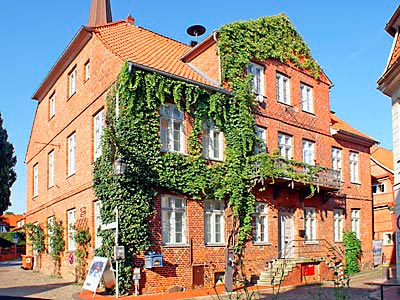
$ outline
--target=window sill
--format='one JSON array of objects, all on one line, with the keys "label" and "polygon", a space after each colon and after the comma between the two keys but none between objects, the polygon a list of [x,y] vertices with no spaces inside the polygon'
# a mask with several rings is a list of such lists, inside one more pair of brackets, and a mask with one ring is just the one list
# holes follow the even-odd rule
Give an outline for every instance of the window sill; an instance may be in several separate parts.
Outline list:
[{"label": "window sill", "polygon": [[210,157],[207,157],[203,156],[203,158],[211,161],[221,162],[225,161],[223,159],[219,159]]},{"label": "window sill", "polygon": [[76,173],[71,174],[67,175],[66,179],[68,179],[74,176]]},{"label": "window sill", "polygon": [[226,246],[225,243],[206,243],[205,246],[208,247],[224,247]]},{"label": "window sill", "polygon": [[162,247],[165,248],[185,248],[191,246],[187,244],[163,244]]},{"label": "window sill", "polygon": [[355,182],[351,181],[350,183],[356,185],[361,185],[361,182]]},{"label": "window sill", "polygon": [[287,103],[279,100],[277,99],[276,98],[277,103],[278,103],[288,106],[288,107],[292,107],[293,109],[293,105],[291,103]]},{"label": "window sill", "polygon": [[68,101],[76,94],[76,90],[73,94],[69,95],[68,99],[66,100]]},{"label": "window sill", "polygon": [[253,242],[253,245],[256,246],[270,246],[273,244],[270,242]]},{"label": "window sill", "polygon": [[54,185],[51,186],[46,189],[50,190],[54,188]]},{"label": "window sill", "polygon": [[315,112],[305,111],[307,110],[302,110],[302,112],[309,114],[313,116],[316,116]]},{"label": "window sill", "polygon": [[309,240],[311,241],[305,241],[303,242],[307,245],[314,245],[319,244],[319,241]]}]

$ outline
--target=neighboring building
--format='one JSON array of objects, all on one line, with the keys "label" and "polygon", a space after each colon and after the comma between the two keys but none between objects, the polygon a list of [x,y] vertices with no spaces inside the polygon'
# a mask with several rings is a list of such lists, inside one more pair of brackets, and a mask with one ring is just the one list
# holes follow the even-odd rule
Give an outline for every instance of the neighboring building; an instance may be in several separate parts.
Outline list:
[{"label": "neighboring building", "polygon": [[374,240],[382,240],[383,252],[383,260],[393,264],[396,262],[396,258],[394,244],[396,221],[394,207],[393,185],[394,181],[393,164],[393,153],[389,150],[376,145],[371,148],[371,165],[372,191],[374,215]]},{"label": "neighboring building", "polygon": [[9,214],[5,214],[1,216],[0,217],[0,232],[6,232],[13,231],[19,228],[19,226],[18,224],[20,220],[24,218],[24,216],[22,215]]},{"label": "neighboring building", "polygon": [[[400,178],[399,174],[400,170],[400,109],[400,36],[399,32],[400,18],[400,5],[386,25],[385,29],[393,38],[393,43],[391,51],[388,58],[387,64],[382,75],[378,81],[378,89],[383,93],[391,98],[392,106],[392,117],[393,139],[394,171],[394,188],[393,186],[394,193],[396,217],[400,218]],[[396,245],[397,257],[400,257],[400,239],[396,239],[397,247]],[[397,237],[400,233],[400,223],[397,221]],[[400,260],[397,260],[395,269],[400,270]],[[397,272],[397,279],[400,279],[400,272]]]},{"label": "neighboring building", "polygon": [[[353,230],[361,240],[363,249],[362,268],[372,266],[372,206],[370,160],[370,148],[376,141],[353,128],[330,111],[329,91],[332,84],[322,71],[317,79],[307,71],[274,59],[262,61],[249,61],[248,72],[254,74],[253,88],[257,94],[258,103],[254,108],[255,132],[262,141],[256,152],[278,152],[282,158],[275,163],[277,167],[292,166],[291,159],[309,164],[295,167],[293,172],[304,175],[312,165],[323,167],[314,178],[316,193],[309,199],[310,187],[283,176],[263,186],[264,177],[252,190],[256,198],[254,218],[254,240],[247,243],[244,253],[245,274],[255,280],[259,279],[270,260],[290,258],[299,268],[291,268],[284,284],[300,284],[303,280],[303,265],[313,259],[310,281],[320,280],[332,273],[326,263],[332,246],[342,247],[342,230]],[[74,232],[76,224],[88,224],[93,237],[91,246],[94,250],[102,242],[97,234],[101,221],[100,213],[101,205],[94,195],[92,187],[93,162],[101,155],[100,139],[105,125],[105,98],[110,86],[114,83],[125,60],[138,70],[153,72],[168,78],[193,84],[208,90],[229,93],[220,82],[217,34],[212,34],[194,48],[137,26],[133,18],[112,22],[109,1],[93,1],[89,27],[82,27],[45,78],[33,96],[38,103],[26,156],[27,172],[27,223],[37,223],[44,228],[47,223],[60,219],[66,227],[65,238],[67,247],[65,257],[74,253],[77,244],[70,237]],[[232,227],[229,206],[224,202],[213,200],[195,200],[171,190],[162,190],[155,200],[155,216],[151,223],[154,236],[152,250],[160,251],[167,263],[159,269],[142,269],[141,292],[146,293],[165,291],[171,287],[211,286],[224,274],[226,248],[228,244],[228,228]],[[187,154],[187,138],[192,125],[190,115],[180,111],[174,103],[168,101],[160,110],[160,151]],[[203,144],[203,156],[209,160],[224,161],[224,137],[214,123],[210,122],[203,126],[208,142]],[[62,276],[74,278],[75,265],[62,259]],[[43,255],[43,271],[51,270],[51,258]],[[143,268],[143,257],[139,256],[138,261]],[[94,15],[104,17],[97,21]]]}]

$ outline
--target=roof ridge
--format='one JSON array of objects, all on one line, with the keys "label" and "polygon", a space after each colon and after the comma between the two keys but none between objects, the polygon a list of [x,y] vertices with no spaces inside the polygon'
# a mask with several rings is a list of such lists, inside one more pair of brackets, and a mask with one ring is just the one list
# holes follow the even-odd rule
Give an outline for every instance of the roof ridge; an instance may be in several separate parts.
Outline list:
[{"label": "roof ridge", "polygon": [[115,21],[101,25],[92,27],[88,27],[93,29],[96,30],[108,27],[114,26],[119,24],[120,23],[128,23],[124,20],[119,20]]},{"label": "roof ridge", "polygon": [[136,26],[138,28],[143,29],[150,32],[162,37],[163,37],[169,40],[176,42],[185,46],[189,48],[193,48],[188,45],[182,42],[167,36],[156,32],[152,30],[145,28],[141,26],[134,25],[132,26]]}]

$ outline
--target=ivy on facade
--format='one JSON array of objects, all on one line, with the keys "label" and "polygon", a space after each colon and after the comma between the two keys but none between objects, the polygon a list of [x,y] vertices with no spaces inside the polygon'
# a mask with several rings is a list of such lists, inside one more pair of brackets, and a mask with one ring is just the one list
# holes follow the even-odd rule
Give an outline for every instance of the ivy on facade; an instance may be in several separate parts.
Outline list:
[{"label": "ivy on facade", "polygon": [[[234,96],[206,89],[154,73],[136,69],[129,72],[128,62],[124,64],[115,85],[111,88],[107,101],[106,127],[103,134],[102,156],[95,162],[94,175],[94,192],[102,203],[101,216],[104,223],[114,222],[114,210],[117,206],[120,212],[119,241],[126,248],[126,260],[119,265],[122,279],[121,288],[125,290],[130,288],[134,254],[150,249],[152,236],[159,238],[158,233],[151,232],[149,222],[154,215],[154,200],[159,190],[169,190],[196,200],[215,199],[226,201],[234,216],[233,228],[228,241],[229,247],[235,247],[239,256],[252,232],[252,216],[255,204],[255,197],[252,191],[261,178],[276,178],[282,176],[282,170],[277,169],[274,161],[283,159],[275,155],[263,154],[254,155],[254,146],[260,142],[255,133],[255,123],[251,109],[255,104],[254,97],[249,88],[250,77],[243,72],[252,58],[262,61],[268,58],[274,58],[309,70],[314,76],[318,76],[319,68],[311,56],[308,48],[286,16],[280,15],[246,22],[239,22],[226,25],[219,30],[219,45],[224,81],[229,84]],[[172,101],[178,108],[189,116],[192,130],[188,138],[188,155],[173,153],[160,153],[161,142],[159,132],[159,108],[167,101]],[[203,158],[201,140],[203,125],[207,121],[213,121],[224,134],[225,140],[224,162],[211,163]],[[308,174],[300,175],[289,167],[284,172],[285,177],[312,186],[312,177],[320,168],[307,165]],[[108,230],[100,232],[103,243],[97,254],[111,257],[114,244],[114,233]],[[124,176],[113,176],[112,164],[119,154],[128,162]],[[302,162],[288,161],[288,165],[293,164],[305,166]]]}]

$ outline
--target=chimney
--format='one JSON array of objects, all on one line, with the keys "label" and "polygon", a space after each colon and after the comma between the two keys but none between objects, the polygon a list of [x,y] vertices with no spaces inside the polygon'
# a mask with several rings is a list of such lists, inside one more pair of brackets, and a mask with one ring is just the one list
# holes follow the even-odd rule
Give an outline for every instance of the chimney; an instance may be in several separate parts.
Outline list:
[{"label": "chimney", "polygon": [[110,0],[92,0],[89,19],[88,24],[89,27],[94,27],[107,24],[108,23],[112,22],[112,16]]}]

